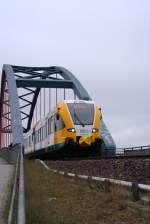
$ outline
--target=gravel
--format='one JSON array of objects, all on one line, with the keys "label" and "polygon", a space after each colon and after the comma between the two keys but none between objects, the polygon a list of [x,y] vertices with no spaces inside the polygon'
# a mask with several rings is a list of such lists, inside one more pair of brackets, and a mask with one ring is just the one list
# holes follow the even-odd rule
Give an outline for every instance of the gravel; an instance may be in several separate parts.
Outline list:
[{"label": "gravel", "polygon": [[56,161],[50,160],[45,163],[51,168],[61,170],[67,172],[71,172],[79,174],[89,175],[94,176],[98,176],[123,180],[134,182],[133,181],[140,183],[146,184],[150,184],[150,158],[128,158],[124,159],[111,159],[91,160],[67,161]]}]

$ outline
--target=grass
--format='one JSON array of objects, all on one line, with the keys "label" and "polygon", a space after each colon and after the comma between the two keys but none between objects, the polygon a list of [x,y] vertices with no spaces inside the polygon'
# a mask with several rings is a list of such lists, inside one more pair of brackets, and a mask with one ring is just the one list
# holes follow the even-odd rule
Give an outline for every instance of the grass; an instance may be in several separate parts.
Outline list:
[{"label": "grass", "polygon": [[109,182],[103,184],[89,180],[81,180],[77,178],[71,178],[66,176],[62,176],[46,170],[42,165],[35,161],[31,161],[25,160],[25,182],[26,204],[26,223],[29,224],[104,224],[108,224],[112,223],[117,224],[146,224],[150,223],[150,206],[146,204],[146,205],[140,202],[132,202],[126,189],[110,186]]}]

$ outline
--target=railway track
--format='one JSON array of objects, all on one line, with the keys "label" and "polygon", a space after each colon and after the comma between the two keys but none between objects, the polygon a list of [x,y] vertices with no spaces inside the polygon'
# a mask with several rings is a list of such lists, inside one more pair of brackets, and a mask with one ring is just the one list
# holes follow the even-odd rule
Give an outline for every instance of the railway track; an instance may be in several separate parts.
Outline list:
[{"label": "railway track", "polygon": [[[150,156],[150,147],[149,145],[147,146],[142,146],[126,148],[118,148],[116,149],[116,153],[114,156],[114,151],[109,151],[108,154],[103,155],[93,154],[91,153],[86,155],[80,153],[80,155],[78,154],[71,154],[73,155],[61,153],[56,157],[49,157],[49,160],[57,160],[66,161],[89,160],[95,160],[108,159],[106,160],[113,159],[117,159],[115,160],[122,159],[127,159],[136,158],[134,159],[143,158],[149,158]],[[46,158],[45,156],[45,160],[48,160],[47,156]]]},{"label": "railway track", "polygon": [[134,181],[145,184],[150,184],[150,156],[144,155],[143,156],[139,155],[137,156],[122,156],[98,158],[89,157],[87,158],[64,158],[60,160],[45,160],[45,162],[51,169],[55,169],[61,171],[74,173],[79,174],[104,177],[108,178],[124,180],[133,182]]},{"label": "railway track", "polygon": [[75,161],[90,160],[101,160],[103,159],[108,160],[115,159],[113,160],[123,159],[121,160],[125,159],[123,160],[128,159],[135,159],[146,158],[150,158],[150,155],[118,155],[114,156],[85,156],[87,157],[83,156],[77,157],[78,156],[74,157],[69,156],[67,157],[59,157],[46,159],[46,161]]}]

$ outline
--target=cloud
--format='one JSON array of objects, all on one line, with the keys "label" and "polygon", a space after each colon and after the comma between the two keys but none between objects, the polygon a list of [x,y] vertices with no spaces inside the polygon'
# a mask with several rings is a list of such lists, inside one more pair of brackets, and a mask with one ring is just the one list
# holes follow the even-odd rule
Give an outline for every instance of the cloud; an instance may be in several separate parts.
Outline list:
[{"label": "cloud", "polygon": [[146,144],[150,141],[149,132],[150,134],[150,107],[148,102],[150,93],[149,85],[150,81],[150,65],[149,61],[150,55],[150,45],[149,41],[150,37],[150,15],[149,11],[150,3],[148,0],[134,0],[130,1],[110,0],[102,1],[96,0],[92,1],[88,0],[79,1],[81,0],[71,1],[67,0],[57,1],[46,0],[42,1],[16,0],[12,2],[7,0],[1,3],[0,25],[1,29],[0,42],[0,64],[1,68],[4,63],[29,66],[40,66],[59,65],[67,68],[74,73],[88,91],[91,96],[98,104],[102,106],[104,118],[118,146]]}]

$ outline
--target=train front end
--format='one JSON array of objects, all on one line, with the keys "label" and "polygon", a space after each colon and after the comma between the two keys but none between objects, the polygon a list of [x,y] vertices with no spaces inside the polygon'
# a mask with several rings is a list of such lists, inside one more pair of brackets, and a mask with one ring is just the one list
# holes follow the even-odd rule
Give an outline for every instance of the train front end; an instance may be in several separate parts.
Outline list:
[{"label": "train front end", "polygon": [[[68,119],[66,125],[66,134],[65,145],[70,148],[70,150],[78,152],[85,154],[87,153],[92,154],[97,153],[101,154],[102,152],[102,144],[103,142],[101,136],[101,108],[96,105],[93,101],[74,100],[70,100],[65,102],[66,107],[68,115]],[[65,114],[64,117],[66,117]]]}]

